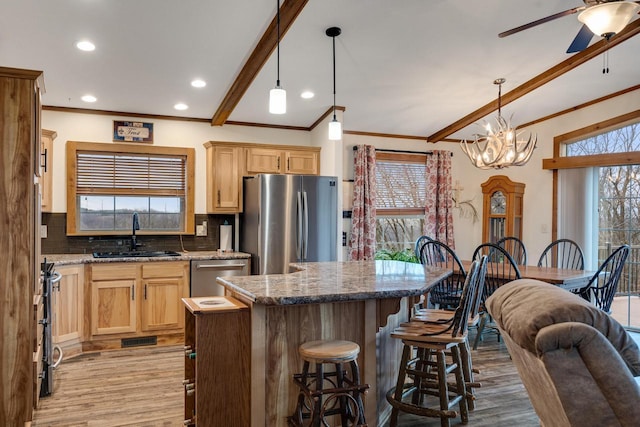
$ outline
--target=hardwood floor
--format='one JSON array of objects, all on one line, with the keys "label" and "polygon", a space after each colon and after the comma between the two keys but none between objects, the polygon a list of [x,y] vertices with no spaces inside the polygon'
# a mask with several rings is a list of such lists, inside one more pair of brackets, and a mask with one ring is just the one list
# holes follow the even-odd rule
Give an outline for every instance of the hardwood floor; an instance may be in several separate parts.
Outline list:
[{"label": "hardwood floor", "polygon": [[[40,399],[40,407],[34,414],[34,426],[40,427],[81,426],[142,426],[146,427],[165,426],[181,426],[183,419],[183,354],[181,346],[164,347],[144,347],[83,355],[63,361],[55,372],[54,395]],[[489,335],[473,354],[474,366],[481,371],[476,377],[484,386],[477,390],[476,409],[470,413],[469,426],[539,426],[539,422],[531,406],[525,390],[503,344],[496,341],[495,337]],[[403,413],[400,417],[400,426],[440,426],[439,419],[414,417]],[[452,425],[460,425],[459,418],[452,421]]]}]

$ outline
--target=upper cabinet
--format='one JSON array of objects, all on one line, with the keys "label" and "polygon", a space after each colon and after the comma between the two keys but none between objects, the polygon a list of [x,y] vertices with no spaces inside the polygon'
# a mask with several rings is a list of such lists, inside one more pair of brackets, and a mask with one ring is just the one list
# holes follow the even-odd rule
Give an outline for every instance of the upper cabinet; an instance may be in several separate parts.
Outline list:
[{"label": "upper cabinet", "polygon": [[242,175],[241,163],[243,148],[230,145],[212,145],[207,147],[207,211],[210,213],[233,213],[242,211],[241,185]]},{"label": "upper cabinet", "polygon": [[58,134],[54,131],[42,129],[41,142],[41,160],[40,169],[41,177],[40,179],[41,203],[42,212],[52,212],[52,175],[53,153],[53,142],[57,135]]},{"label": "upper cabinet", "polygon": [[318,175],[320,170],[320,147],[306,147],[296,146],[224,142],[210,141],[204,144],[207,150],[207,213],[235,213],[242,212],[242,176],[247,175],[254,175],[262,173],[283,174],[295,174]]}]

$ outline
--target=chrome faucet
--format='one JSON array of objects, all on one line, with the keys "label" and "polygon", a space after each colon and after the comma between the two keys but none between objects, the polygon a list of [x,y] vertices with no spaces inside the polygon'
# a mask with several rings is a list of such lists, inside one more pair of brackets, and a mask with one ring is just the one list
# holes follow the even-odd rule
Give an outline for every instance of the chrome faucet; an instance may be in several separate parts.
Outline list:
[{"label": "chrome faucet", "polygon": [[132,251],[136,251],[139,246],[142,246],[142,244],[137,243],[136,230],[140,230],[139,217],[138,213],[134,211],[132,221],[132,233],[130,245],[130,250]]}]

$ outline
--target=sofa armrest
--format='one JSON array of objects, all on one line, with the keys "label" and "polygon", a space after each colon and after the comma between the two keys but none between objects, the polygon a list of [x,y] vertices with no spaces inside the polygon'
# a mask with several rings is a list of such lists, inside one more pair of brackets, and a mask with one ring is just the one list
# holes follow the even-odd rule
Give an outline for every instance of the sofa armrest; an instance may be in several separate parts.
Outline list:
[{"label": "sofa armrest", "polygon": [[566,322],[548,326],[540,330],[535,340],[536,350],[546,369],[553,381],[568,418],[572,425],[589,425],[597,419],[600,425],[636,426],[640,417],[640,390],[626,363],[606,338],[596,329],[583,323],[573,322]]}]

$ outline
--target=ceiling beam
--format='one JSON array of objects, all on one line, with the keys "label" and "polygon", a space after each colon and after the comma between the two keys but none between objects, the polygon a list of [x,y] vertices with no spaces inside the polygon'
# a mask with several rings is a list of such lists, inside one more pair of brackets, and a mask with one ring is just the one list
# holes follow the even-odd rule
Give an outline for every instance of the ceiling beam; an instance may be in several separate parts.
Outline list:
[{"label": "ceiling beam", "polygon": [[[575,54],[564,61],[538,75],[507,93],[501,96],[501,102],[502,106],[506,105],[544,85],[545,84],[577,67],[630,38],[640,33],[640,18],[625,26],[627,27],[608,41],[604,38],[581,52]],[[479,120],[498,109],[498,100],[496,99],[448,126],[427,137],[428,142],[436,142],[441,141],[454,133]]]},{"label": "ceiling beam", "polygon": [[[272,21],[234,81],[212,118],[211,123],[212,126],[220,126],[224,124],[247,90],[276,47],[278,42],[277,25],[277,14]],[[308,2],[308,0],[284,0],[280,8],[280,41],[282,39],[299,14]]]}]

